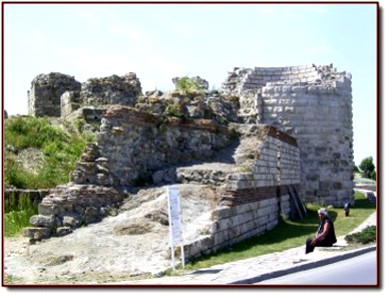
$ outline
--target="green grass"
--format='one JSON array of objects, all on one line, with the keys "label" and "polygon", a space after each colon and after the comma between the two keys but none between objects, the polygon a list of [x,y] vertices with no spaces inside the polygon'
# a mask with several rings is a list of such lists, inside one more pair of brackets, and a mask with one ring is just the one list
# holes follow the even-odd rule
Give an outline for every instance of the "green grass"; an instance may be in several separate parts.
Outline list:
[{"label": "green grass", "polygon": [[[321,206],[311,204],[307,204],[308,216],[301,220],[289,220],[281,218],[279,224],[273,229],[260,236],[254,237],[237,244],[228,249],[218,252],[214,254],[201,257],[185,265],[185,269],[192,270],[208,267],[215,265],[276,252],[304,245],[307,238],[313,236],[317,229],[319,221],[318,222],[317,211]],[[375,211],[375,206],[368,202],[363,193],[355,192],[355,205],[351,209],[349,218],[345,216],[343,208],[328,208],[329,214],[333,220],[337,237],[345,235],[353,230],[357,227]]]},{"label": "green grass", "polygon": [[[74,169],[76,162],[80,157],[87,142],[91,139],[90,135],[80,133],[74,130],[69,132],[53,126],[47,118],[39,118],[28,116],[17,116],[6,119],[4,129],[4,143],[6,148],[8,147],[13,148],[4,150],[4,187],[14,187],[22,189],[30,189],[51,188],[69,181],[69,173]],[[23,228],[28,226],[30,217],[38,213],[37,206],[33,204],[28,196],[23,194],[17,199],[12,196],[8,199],[4,201],[4,232],[5,236],[13,236],[18,235]],[[44,156],[42,164],[35,164],[34,170],[24,168],[18,159],[18,152],[28,148],[35,148],[40,150]]]},{"label": "green grass", "polygon": [[350,244],[366,244],[377,241],[376,240],[376,226],[369,226],[359,232],[351,234],[345,236],[345,240]]},{"label": "green grass", "polygon": [[18,200],[14,198],[16,197],[11,195],[8,199],[4,201],[4,236],[9,237],[15,236],[19,234],[23,228],[28,226],[30,217],[38,213],[38,209],[37,205],[32,202],[30,198],[27,194],[21,194]]},{"label": "green grass", "polygon": [[187,95],[193,93],[193,92],[197,92],[203,95],[205,94],[204,88],[194,79],[186,76],[179,79],[176,84],[176,89],[177,91]]},{"label": "green grass", "polygon": [[[69,173],[74,169],[76,161],[78,160],[88,140],[88,136],[77,133],[69,133],[59,128],[54,127],[47,118],[39,118],[28,116],[17,116],[9,118],[5,121],[4,134],[4,139],[5,147],[13,147],[13,152],[5,149],[4,176],[4,183],[6,187],[13,186],[17,188],[26,189],[50,188],[69,181]],[[33,172],[24,168],[17,160],[17,153],[26,148],[36,148],[42,151],[44,155],[44,160],[42,165],[36,166],[37,172]]]}]

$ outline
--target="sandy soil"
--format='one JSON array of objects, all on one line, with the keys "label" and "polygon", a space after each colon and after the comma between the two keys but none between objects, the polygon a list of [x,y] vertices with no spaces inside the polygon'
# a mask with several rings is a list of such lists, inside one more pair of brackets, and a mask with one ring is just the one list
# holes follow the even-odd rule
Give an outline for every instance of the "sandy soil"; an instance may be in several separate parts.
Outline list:
[{"label": "sandy soil", "polygon": [[[150,190],[143,191],[125,203],[117,216],[107,217],[101,222],[77,229],[73,233],[63,237],[54,237],[31,245],[28,238],[24,237],[6,238],[4,242],[4,272],[6,284],[89,284],[106,283],[158,275],[169,269],[171,264],[169,242],[169,230],[167,225],[160,222],[167,218],[166,209],[166,197],[164,188],[158,188]],[[212,207],[209,203],[210,192],[204,187],[186,185],[185,189],[186,193],[181,205],[183,225],[184,243],[205,236],[206,230],[211,221],[211,213]]]}]

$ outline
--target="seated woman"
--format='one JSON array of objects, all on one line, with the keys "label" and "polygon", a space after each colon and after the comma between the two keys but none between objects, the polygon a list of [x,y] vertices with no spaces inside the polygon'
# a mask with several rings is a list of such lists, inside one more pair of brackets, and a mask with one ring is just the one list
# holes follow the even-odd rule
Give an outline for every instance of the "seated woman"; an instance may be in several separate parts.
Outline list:
[{"label": "seated woman", "polygon": [[334,225],[331,219],[329,218],[327,210],[323,208],[318,210],[318,214],[320,218],[320,224],[318,229],[313,239],[311,238],[307,239],[306,244],[306,249],[305,253],[307,254],[314,251],[315,246],[327,247],[331,246],[337,242],[335,232]]}]

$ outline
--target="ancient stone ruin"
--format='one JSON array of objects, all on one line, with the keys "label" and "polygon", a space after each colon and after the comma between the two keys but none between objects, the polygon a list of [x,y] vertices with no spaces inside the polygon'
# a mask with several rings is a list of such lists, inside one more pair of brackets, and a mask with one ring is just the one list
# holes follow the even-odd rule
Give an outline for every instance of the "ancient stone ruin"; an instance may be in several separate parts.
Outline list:
[{"label": "ancient stone ruin", "polygon": [[74,77],[59,73],[51,73],[47,75],[43,74],[39,75],[32,81],[30,90],[28,92],[28,114],[36,116],[46,116],[61,117],[61,97],[64,92],[69,91],[80,91],[81,85]]},{"label": "ancient stone ruin", "polygon": [[296,138],[301,151],[301,168],[302,196],[304,201],[320,202],[339,206],[353,198],[353,144],[351,75],[344,72],[337,72],[332,65],[320,67],[313,65],[311,66],[283,67],[266,68],[258,67],[252,69],[242,68],[236,68],[230,74],[223,86],[223,90],[226,94],[234,93],[242,97],[247,96],[244,106],[241,110],[245,116],[251,116],[252,122],[268,124],[278,128]]},{"label": "ancient stone ruin", "polygon": [[[39,205],[39,214],[30,219],[31,226],[25,229],[25,235],[34,240],[65,235],[80,226],[99,221],[113,209],[117,209],[126,198],[126,194],[143,186],[160,186],[176,184],[183,188],[188,184],[206,187],[215,199],[207,233],[185,242],[185,255],[187,259],[218,250],[250,237],[261,234],[277,225],[280,214],[292,218],[302,218],[305,214],[304,202],[309,201],[341,206],[346,202],[353,203],[353,145],[351,80],[350,74],[339,72],[331,66],[313,66],[304,66],[269,68],[236,68],[229,74],[220,92],[208,90],[208,82],[199,77],[193,79],[200,88],[187,93],[178,89],[171,92],[152,91],[142,93],[140,82],[134,73],[91,80],[81,84],[68,76],[60,74],[41,75],[33,80],[29,98],[29,115],[40,116],[45,115],[60,116],[68,120],[80,119],[96,133],[97,142],[88,144],[75,169],[70,175],[69,184],[57,186]],[[172,80],[177,85],[179,77]]]}]

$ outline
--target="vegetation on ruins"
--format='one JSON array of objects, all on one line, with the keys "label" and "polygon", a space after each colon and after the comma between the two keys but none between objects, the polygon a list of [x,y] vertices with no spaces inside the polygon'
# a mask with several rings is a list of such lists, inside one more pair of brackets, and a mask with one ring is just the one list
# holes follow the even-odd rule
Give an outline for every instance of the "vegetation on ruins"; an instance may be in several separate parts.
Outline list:
[{"label": "vegetation on ruins", "polygon": [[185,94],[189,94],[196,93],[205,94],[204,89],[197,81],[186,76],[184,77],[179,78],[176,84],[176,90],[181,93]]},{"label": "vegetation on ruins", "polygon": [[170,104],[167,106],[166,113],[168,116],[178,117],[179,118],[184,117],[184,114],[182,110],[183,108],[183,106],[179,104],[173,104],[175,103],[171,104]]},{"label": "vegetation on ruins", "polygon": [[[80,157],[87,142],[93,140],[93,135],[82,131],[82,124],[77,120],[71,122],[61,122],[62,128],[56,126],[51,123],[49,118],[45,118],[28,116],[14,116],[5,120],[4,135],[4,186],[8,188],[31,189],[52,188],[59,184],[66,183],[69,181],[69,174],[75,167],[76,162]],[[28,226],[30,217],[38,213],[37,205],[35,205],[28,194],[22,194],[17,198],[13,192],[7,199],[4,199],[4,231],[6,236],[11,236],[19,234],[24,227]]]},{"label": "vegetation on ruins", "polygon": [[[40,118],[29,116],[16,116],[6,119],[4,133],[5,154],[4,167],[4,181],[5,187],[14,187],[22,189],[29,189],[50,188],[62,183],[67,183],[69,180],[69,173],[74,169],[76,162],[79,158],[88,140],[90,140],[90,135],[79,133],[77,128],[66,131],[51,124],[48,118]],[[38,150],[41,156],[34,160],[28,160],[32,157],[28,156],[24,160],[20,158],[23,151],[33,149]]]}]

